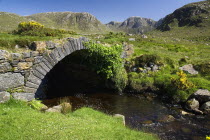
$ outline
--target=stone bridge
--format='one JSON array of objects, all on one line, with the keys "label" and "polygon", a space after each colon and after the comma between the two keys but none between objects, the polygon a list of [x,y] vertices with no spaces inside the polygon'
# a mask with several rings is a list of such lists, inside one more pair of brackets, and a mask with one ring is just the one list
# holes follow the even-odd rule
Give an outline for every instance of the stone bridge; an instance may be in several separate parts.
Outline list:
[{"label": "stone bridge", "polygon": [[37,93],[37,91],[41,84],[43,79],[50,70],[60,61],[67,56],[74,52],[78,50],[86,49],[83,43],[89,40],[85,39],[87,38],[82,37],[77,39],[69,38],[61,43],[55,43],[51,41],[41,42],[37,42],[31,45],[30,49],[34,51],[30,51],[21,53],[10,53],[4,50],[0,50],[0,92],[6,91],[12,93],[13,97],[17,98],[22,99],[30,100],[34,98]]}]

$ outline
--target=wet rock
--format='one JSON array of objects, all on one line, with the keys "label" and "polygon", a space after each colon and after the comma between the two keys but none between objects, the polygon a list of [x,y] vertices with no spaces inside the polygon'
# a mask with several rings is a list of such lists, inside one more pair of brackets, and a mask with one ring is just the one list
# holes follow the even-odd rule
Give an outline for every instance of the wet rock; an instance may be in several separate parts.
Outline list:
[{"label": "wet rock", "polygon": [[121,118],[124,126],[125,126],[125,116],[120,114],[116,114],[112,117],[119,118]]},{"label": "wet rock", "polygon": [[17,100],[30,101],[34,99],[35,99],[35,94],[33,93],[12,93],[13,98]]},{"label": "wet rock", "polygon": [[54,112],[61,113],[62,109],[62,106],[60,105],[56,105],[58,106],[53,106],[53,107],[46,110],[45,112]]},{"label": "wet rock", "polygon": [[12,65],[11,67],[10,63],[6,62],[1,64],[0,65],[0,73],[4,73],[12,70]]},{"label": "wet rock", "polygon": [[10,101],[10,93],[6,92],[0,92],[0,103],[4,103],[8,101],[9,99]]},{"label": "wet rock", "polygon": [[187,101],[185,106],[187,110],[190,110],[191,111],[199,109],[199,103],[196,99],[192,98],[194,99],[191,99]]},{"label": "wet rock", "polygon": [[185,116],[186,115],[190,115],[190,116],[194,114],[181,110],[183,111],[179,112],[182,113],[180,114]]},{"label": "wet rock", "polygon": [[202,110],[206,113],[210,113],[210,101],[205,103],[201,106],[201,110]]},{"label": "wet rock", "polygon": [[31,68],[33,64],[32,62],[20,62],[20,64],[19,62],[17,66],[18,70],[25,70]]},{"label": "wet rock", "polygon": [[199,110],[199,104],[200,106],[199,102],[200,101],[198,101],[194,98],[189,100],[188,100],[185,105],[185,108],[188,110],[193,112],[197,114],[203,114],[203,112]]},{"label": "wet rock", "polygon": [[206,102],[210,101],[210,91],[209,91],[205,89],[200,89],[198,90],[189,97],[190,99],[193,98],[194,98],[200,102],[201,104]]},{"label": "wet rock", "polygon": [[199,72],[194,69],[192,64],[187,64],[189,65],[185,65],[179,68],[179,69],[194,75],[197,74],[199,74],[197,73]]},{"label": "wet rock", "polygon": [[164,116],[157,121],[161,122],[170,122],[175,121],[175,118],[171,115],[168,115]]},{"label": "wet rock", "polygon": [[151,120],[145,120],[147,121],[143,121],[142,124],[152,124],[154,122]]},{"label": "wet rock", "polygon": [[19,73],[7,73],[3,74],[0,74],[0,82],[1,80],[0,85],[0,91],[3,91],[7,89],[12,88],[19,87],[24,85],[24,76],[23,76]]}]

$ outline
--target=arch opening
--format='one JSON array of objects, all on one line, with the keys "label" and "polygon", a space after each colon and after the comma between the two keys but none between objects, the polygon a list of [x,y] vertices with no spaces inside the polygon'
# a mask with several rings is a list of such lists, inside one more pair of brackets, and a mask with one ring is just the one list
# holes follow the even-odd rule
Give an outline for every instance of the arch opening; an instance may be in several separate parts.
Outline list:
[{"label": "arch opening", "polygon": [[106,90],[108,90],[106,87],[106,80],[104,79],[91,68],[91,65],[88,64],[89,54],[88,55],[88,50],[77,50],[64,58],[53,67],[46,75],[42,81],[35,95],[37,97],[35,98],[43,99],[47,99],[59,97],[69,96],[78,94],[82,93],[99,92]]}]

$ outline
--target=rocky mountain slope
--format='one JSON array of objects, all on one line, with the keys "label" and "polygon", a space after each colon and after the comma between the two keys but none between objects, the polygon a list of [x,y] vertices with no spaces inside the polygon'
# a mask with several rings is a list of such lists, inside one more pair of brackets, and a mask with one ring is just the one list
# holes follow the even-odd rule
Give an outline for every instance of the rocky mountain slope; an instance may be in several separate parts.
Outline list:
[{"label": "rocky mountain slope", "polygon": [[145,32],[153,30],[156,26],[156,24],[157,22],[151,19],[138,17],[131,17],[127,19],[123,22],[115,22],[113,21],[105,25],[110,28],[110,29],[120,31],[124,31],[130,33],[145,33]]},{"label": "rocky mountain slope", "polygon": [[77,32],[103,32],[107,30],[105,25],[104,25],[92,15],[88,13],[82,13],[64,12],[48,12],[46,13],[42,13],[31,15],[26,18],[33,20],[34,20],[41,23],[47,27],[52,28],[60,28],[69,30],[73,30]]},{"label": "rocky mountain slope", "polygon": [[28,19],[22,16],[20,16],[16,14],[5,12],[0,12],[0,32],[4,32],[11,31],[17,28],[17,26],[20,22],[27,21],[28,21]]},{"label": "rocky mountain slope", "polygon": [[157,28],[163,31],[167,31],[178,27],[190,26],[201,27],[210,27],[210,1],[201,1],[203,2],[192,3],[184,6],[176,10],[171,14],[167,15],[163,20],[161,25]]},{"label": "rocky mountain slope", "polygon": [[86,33],[95,33],[99,32],[101,33],[107,31],[107,27],[104,25],[92,15],[88,13],[83,13],[63,12],[53,12],[41,13],[28,16],[21,16],[11,13],[4,12],[0,12],[0,26],[1,32],[11,31],[17,28],[18,24],[21,22],[25,21],[29,21],[33,20],[39,22],[44,25],[45,25],[45,27],[62,29],[71,30],[78,32]]}]

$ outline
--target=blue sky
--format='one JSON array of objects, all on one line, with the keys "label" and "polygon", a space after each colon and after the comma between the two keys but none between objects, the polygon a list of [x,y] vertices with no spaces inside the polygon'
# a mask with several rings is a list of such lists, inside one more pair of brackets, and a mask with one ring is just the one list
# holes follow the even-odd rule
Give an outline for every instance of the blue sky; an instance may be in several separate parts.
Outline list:
[{"label": "blue sky", "polygon": [[21,15],[28,15],[36,13],[47,12],[60,12],[64,11],[79,12],[88,12],[92,14],[98,18],[102,23],[107,23],[110,21],[123,21],[129,17],[134,16],[138,16],[152,19],[157,20],[164,17],[168,14],[173,12],[176,9],[186,4],[193,2],[202,1],[200,0],[0,0],[0,11],[6,12],[10,12],[15,13]]}]

